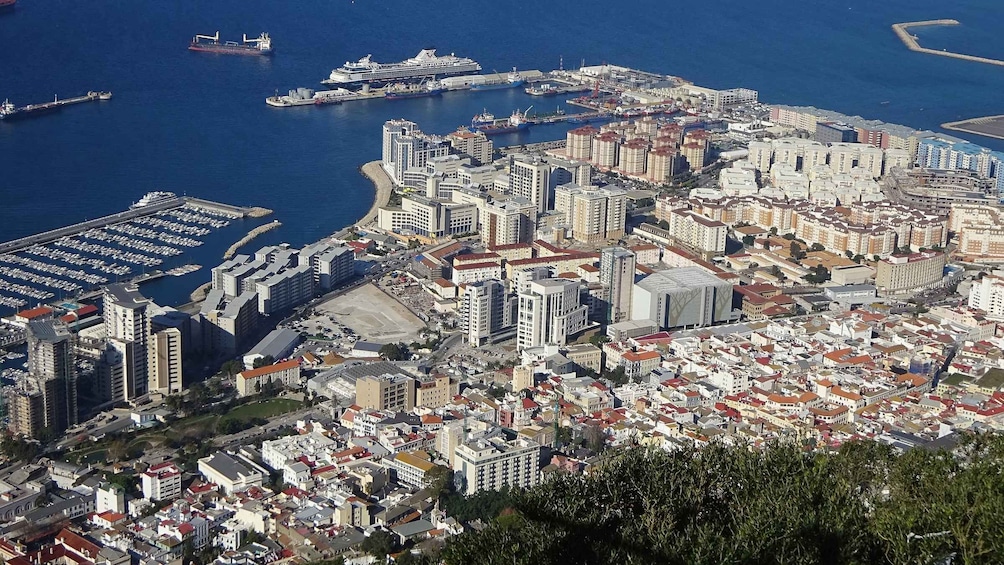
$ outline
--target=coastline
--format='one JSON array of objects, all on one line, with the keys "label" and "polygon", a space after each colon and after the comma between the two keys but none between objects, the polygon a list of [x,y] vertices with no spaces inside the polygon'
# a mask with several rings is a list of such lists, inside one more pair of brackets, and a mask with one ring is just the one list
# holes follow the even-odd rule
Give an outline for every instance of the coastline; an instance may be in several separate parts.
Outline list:
[{"label": "coastline", "polygon": [[373,184],[376,192],[374,202],[367,214],[354,224],[357,227],[362,227],[376,220],[378,215],[379,208],[386,206],[389,202],[393,189],[393,184],[390,178],[382,167],[381,161],[378,160],[369,162],[360,167],[361,174],[370,180]]}]

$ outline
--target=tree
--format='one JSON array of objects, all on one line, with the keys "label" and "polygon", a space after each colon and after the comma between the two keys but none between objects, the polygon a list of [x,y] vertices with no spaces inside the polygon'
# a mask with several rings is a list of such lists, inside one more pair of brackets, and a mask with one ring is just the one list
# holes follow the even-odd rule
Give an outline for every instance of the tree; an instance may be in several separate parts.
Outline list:
[{"label": "tree", "polygon": [[796,261],[799,261],[805,258],[806,254],[803,248],[795,241],[791,241],[789,248],[789,253],[792,259]]},{"label": "tree", "polygon": [[666,220],[660,220],[658,223],[658,227],[664,230],[669,230],[671,226],[670,225]]},{"label": "tree", "polygon": [[618,366],[612,370],[606,371],[602,376],[607,379],[616,386],[622,385],[627,383],[628,379],[625,368],[624,366]]},{"label": "tree", "polygon": [[265,355],[265,356],[255,359],[253,363],[253,368],[258,368],[274,364],[275,360],[273,356],[269,355]]},{"label": "tree", "polygon": [[755,238],[751,235],[746,235],[742,237],[742,243],[746,246],[753,246],[755,242]]},{"label": "tree", "polygon": [[381,358],[390,361],[400,361],[406,359],[407,353],[406,347],[400,343],[389,343],[382,345],[378,352]]},{"label": "tree", "polygon": [[227,375],[232,378],[244,370],[244,366],[242,362],[238,360],[232,359],[223,363],[221,367],[221,372]]},{"label": "tree", "polygon": [[816,252],[825,251],[825,247],[821,244],[817,242],[812,244],[809,249],[812,252]]},{"label": "tree", "polygon": [[796,239],[795,235],[792,233],[787,233],[782,235],[782,238],[787,240],[792,241]]},{"label": "tree", "polygon": [[589,337],[589,343],[597,347],[602,347],[602,344],[609,342],[610,338],[605,334],[599,332]]},{"label": "tree", "polygon": [[425,486],[437,498],[444,494],[448,493],[452,484],[453,476],[452,470],[448,467],[437,465],[425,473]]},{"label": "tree", "polygon": [[390,533],[385,530],[375,530],[372,534],[363,541],[360,548],[367,553],[378,559],[382,559],[392,552],[395,547],[395,539]]},{"label": "tree", "polygon": [[778,228],[776,226],[772,226],[769,230],[769,235],[772,236],[776,236],[778,232]]}]

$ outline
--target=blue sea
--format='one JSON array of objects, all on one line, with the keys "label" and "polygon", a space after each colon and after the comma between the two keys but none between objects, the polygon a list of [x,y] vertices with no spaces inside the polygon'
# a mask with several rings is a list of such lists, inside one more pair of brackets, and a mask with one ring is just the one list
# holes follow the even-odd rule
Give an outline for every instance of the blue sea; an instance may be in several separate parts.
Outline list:
[{"label": "blue sea", "polygon": [[[607,62],[684,77],[706,87],[754,87],[767,102],[815,106],[935,130],[941,122],[1004,112],[1004,68],[909,52],[889,29],[894,22],[953,17],[963,26],[916,30],[924,46],[1004,59],[1004,35],[997,33],[1004,1],[960,0],[951,3],[910,0],[760,0],[753,2],[714,0],[683,5],[662,0],[637,0],[620,4],[590,0],[553,0],[548,3],[386,0],[343,0],[171,2],[19,0],[16,11],[0,15],[0,95],[20,105],[102,89],[115,92],[112,101],[79,105],[36,120],[0,124],[0,241],[126,209],[148,190],[167,190],[224,202],[271,207],[284,226],[256,240],[250,247],[283,241],[302,246],[357,220],[372,205],[373,186],[357,172],[360,165],[380,157],[380,125],[389,118],[408,117],[430,132],[447,134],[484,109],[503,117],[516,108],[552,111],[561,100],[532,98],[517,90],[445,94],[442,98],[347,103],[340,106],[278,109],[264,105],[265,97],[300,86],[315,87],[334,67],[371,53],[376,61],[399,61],[429,46],[477,59],[486,70],[549,69]],[[272,59],[191,53],[185,48],[193,35],[218,31],[225,40],[269,31],[278,51]],[[204,271],[162,280],[143,287],[161,303],[178,304],[209,275]],[[228,245],[242,236],[253,223],[243,221],[212,236],[184,261],[213,266]],[[565,126],[541,126],[497,141],[502,144],[562,138]],[[998,150],[1001,142],[972,138]]]}]

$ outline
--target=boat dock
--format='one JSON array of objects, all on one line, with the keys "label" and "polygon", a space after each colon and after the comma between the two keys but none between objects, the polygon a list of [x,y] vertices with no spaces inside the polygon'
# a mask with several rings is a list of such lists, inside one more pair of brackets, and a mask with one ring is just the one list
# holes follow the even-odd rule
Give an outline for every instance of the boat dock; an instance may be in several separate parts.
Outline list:
[{"label": "boat dock", "polygon": [[206,200],[158,192],[149,194],[140,203],[125,211],[5,242],[0,244],[0,308],[17,310],[28,304],[95,297],[102,285],[130,280],[139,283],[155,280],[165,276],[183,276],[198,270],[200,266],[181,263],[186,250],[202,246],[204,237],[217,230],[225,228],[235,219],[266,216],[272,211],[262,208],[240,207]]},{"label": "boat dock", "polygon": [[1004,139],[1004,115],[994,115],[941,124],[941,127],[950,130],[979,135],[996,139]]},{"label": "boat dock", "polygon": [[1000,66],[1004,66],[1004,60],[976,56],[946,51],[941,51],[922,47],[915,36],[909,33],[910,28],[936,26],[953,26],[960,25],[959,21],[952,19],[940,19],[923,21],[899,23],[891,25],[893,30],[899,38],[911,51],[947,57],[974,62]]}]

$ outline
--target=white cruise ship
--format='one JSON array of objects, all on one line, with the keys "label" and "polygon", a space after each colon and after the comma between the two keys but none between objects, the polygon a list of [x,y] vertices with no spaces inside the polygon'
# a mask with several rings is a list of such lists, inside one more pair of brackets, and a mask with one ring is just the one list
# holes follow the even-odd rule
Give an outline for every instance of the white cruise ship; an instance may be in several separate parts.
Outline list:
[{"label": "white cruise ship", "polygon": [[480,64],[470,58],[458,57],[453,54],[437,57],[435,48],[423,49],[417,56],[398,63],[383,64],[372,62],[370,54],[354,63],[348,61],[340,68],[333,70],[327,80],[322,81],[322,84],[333,85],[340,85],[360,83],[376,83],[414,79],[475,73],[481,70]]},{"label": "white cruise ship", "polygon": [[131,209],[139,208],[167,201],[177,199],[177,194],[170,192],[156,191],[145,194],[141,199],[130,206]]}]

